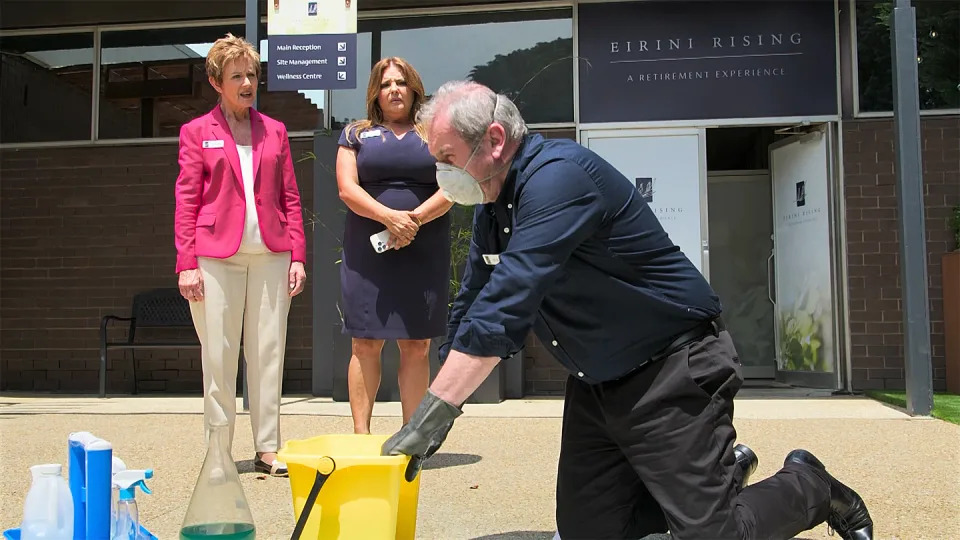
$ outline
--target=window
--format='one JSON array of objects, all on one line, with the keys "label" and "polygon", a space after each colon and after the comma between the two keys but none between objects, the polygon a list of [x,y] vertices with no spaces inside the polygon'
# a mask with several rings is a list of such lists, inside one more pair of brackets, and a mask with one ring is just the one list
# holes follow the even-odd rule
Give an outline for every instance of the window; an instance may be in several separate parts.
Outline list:
[{"label": "window", "polygon": [[0,36],[0,105],[2,109],[0,116],[0,143],[16,143],[85,140],[91,139],[93,68],[93,33],[71,33],[69,34],[14,36]]},{"label": "window", "polygon": [[[390,56],[399,56],[409,61],[422,77],[428,96],[448,80],[467,79],[484,84],[514,100],[527,123],[573,123],[573,68],[572,15],[569,9],[527,11],[428,16],[361,21],[361,30],[370,34],[372,60]],[[367,77],[358,72],[358,89],[333,93],[332,114],[335,118],[352,118],[359,114],[365,115],[364,97]]]},{"label": "window", "polygon": [[357,89],[331,91],[331,124],[336,131],[335,135],[339,137],[339,130],[350,123],[367,116],[366,109],[366,89],[369,77],[369,73],[373,66],[371,53],[372,45],[371,32],[362,32],[357,35],[356,75]]},{"label": "window", "polygon": [[[960,108],[960,4],[938,0],[913,0],[917,21],[917,39],[920,110],[955,109]],[[856,0],[857,56],[860,112],[890,112],[893,108],[890,26],[893,4],[890,0]]]},{"label": "window", "polygon": [[[205,67],[206,56],[214,41],[229,32],[240,37],[245,34],[244,25],[239,24],[214,27],[189,27],[124,31],[103,31],[102,36],[99,139],[177,137],[183,124],[212,110],[218,102],[218,93],[209,83]],[[319,129],[323,125],[322,92],[268,92],[265,74],[261,79],[258,92],[258,110],[286,124],[288,131]],[[268,70],[266,40],[260,40],[262,71]]]}]

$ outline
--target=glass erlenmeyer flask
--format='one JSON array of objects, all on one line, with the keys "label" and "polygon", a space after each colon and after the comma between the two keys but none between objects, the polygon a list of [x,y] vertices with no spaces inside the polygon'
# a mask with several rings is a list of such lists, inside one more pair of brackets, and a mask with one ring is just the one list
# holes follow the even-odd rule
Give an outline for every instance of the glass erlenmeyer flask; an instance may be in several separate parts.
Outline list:
[{"label": "glass erlenmeyer flask", "polygon": [[207,453],[182,524],[180,535],[180,540],[251,540],[255,538],[255,528],[251,512],[241,485],[238,472],[233,461],[230,449],[228,425],[225,422],[210,424]]}]

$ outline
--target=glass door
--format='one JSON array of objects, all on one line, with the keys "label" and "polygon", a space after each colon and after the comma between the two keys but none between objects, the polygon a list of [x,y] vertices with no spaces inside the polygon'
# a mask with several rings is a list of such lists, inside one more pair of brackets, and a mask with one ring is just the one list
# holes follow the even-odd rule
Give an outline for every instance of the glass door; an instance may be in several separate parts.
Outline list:
[{"label": "glass door", "polygon": [[709,278],[709,263],[706,228],[706,135],[704,129],[694,128],[677,129],[625,129],[589,130],[581,133],[581,144],[597,153],[634,183],[673,242],[702,273]]},{"label": "glass door", "polygon": [[770,175],[767,171],[710,172],[707,181],[710,245],[710,284],[717,293],[723,305],[723,317],[739,354],[745,378],[774,379],[776,359],[774,308],[771,298],[773,233]]},{"label": "glass door", "polygon": [[770,146],[770,165],[773,189],[775,235],[774,244],[775,300],[777,352],[777,380],[801,386],[824,388],[838,388],[840,336],[838,318],[838,292],[835,288],[835,247],[831,233],[833,229],[832,194],[834,151],[832,126],[825,125],[809,133],[790,137]]}]

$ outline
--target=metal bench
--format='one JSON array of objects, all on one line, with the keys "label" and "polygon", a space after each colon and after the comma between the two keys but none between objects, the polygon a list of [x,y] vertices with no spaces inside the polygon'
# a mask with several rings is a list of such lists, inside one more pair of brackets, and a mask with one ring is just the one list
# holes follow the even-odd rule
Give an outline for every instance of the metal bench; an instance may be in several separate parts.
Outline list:
[{"label": "metal bench", "polygon": [[[100,328],[100,356],[99,395],[102,399],[106,394],[106,382],[107,354],[110,349],[130,350],[133,379],[133,394],[138,394],[137,379],[137,365],[135,355],[136,349],[176,349],[199,348],[200,344],[195,332],[191,333],[192,340],[136,340],[136,329],[151,328],[188,328],[193,332],[194,328],[188,301],[182,297],[178,288],[159,288],[138,293],[134,296],[131,311],[131,317],[121,317],[113,315],[107,315],[102,318]],[[108,329],[111,321],[128,322],[127,331],[127,339],[123,341],[108,341]],[[241,354],[239,359],[238,374],[243,381],[243,406],[247,409],[246,380],[244,374],[244,362],[241,343]]]}]

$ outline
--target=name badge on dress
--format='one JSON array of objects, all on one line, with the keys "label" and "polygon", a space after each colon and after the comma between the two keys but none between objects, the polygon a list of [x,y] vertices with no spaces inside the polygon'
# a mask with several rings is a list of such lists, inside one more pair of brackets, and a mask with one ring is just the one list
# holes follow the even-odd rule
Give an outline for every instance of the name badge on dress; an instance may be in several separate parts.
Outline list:
[{"label": "name badge on dress", "polygon": [[491,266],[499,264],[500,260],[499,254],[483,254],[482,256],[484,260],[487,264]]},{"label": "name badge on dress", "polygon": [[201,142],[203,148],[224,148],[224,140],[205,140]]},{"label": "name badge on dress", "polygon": [[375,130],[369,130],[364,132],[360,134],[360,139],[362,139],[379,136],[381,135],[381,130],[377,129]]}]

